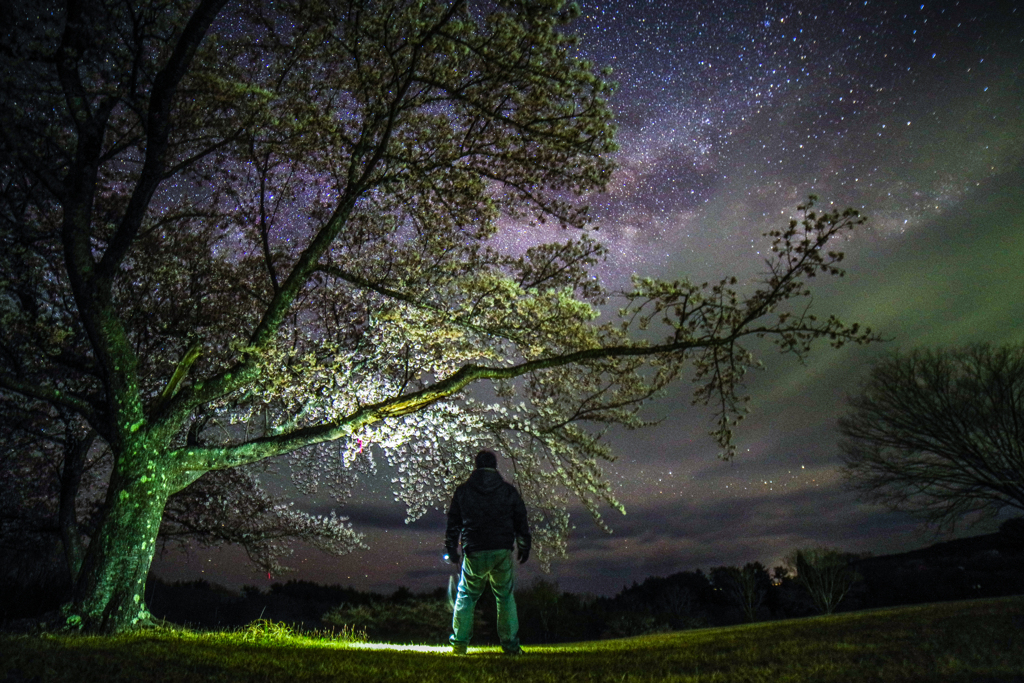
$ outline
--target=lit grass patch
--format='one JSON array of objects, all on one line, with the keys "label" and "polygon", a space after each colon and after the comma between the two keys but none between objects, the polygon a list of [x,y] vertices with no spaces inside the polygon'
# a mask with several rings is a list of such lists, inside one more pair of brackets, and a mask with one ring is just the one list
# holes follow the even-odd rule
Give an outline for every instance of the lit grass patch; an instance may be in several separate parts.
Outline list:
[{"label": "lit grass patch", "polygon": [[0,680],[81,681],[360,681],[446,683],[474,682],[559,683],[563,681],[661,683],[705,683],[731,681],[782,683],[801,681],[951,681],[1024,682],[1024,597],[877,610],[834,616],[565,645],[527,648],[526,656],[509,659],[496,648],[471,648],[468,657],[454,657],[445,647],[365,643],[293,632],[269,622],[233,632],[154,631],[116,637],[0,637]]},{"label": "lit grass patch", "polygon": [[367,639],[366,633],[349,625],[344,625],[328,630],[321,630],[306,632],[299,632],[283,622],[275,622],[265,619],[259,619],[235,631],[226,633],[217,633],[215,637],[232,637],[244,643],[272,643],[293,645],[306,641],[313,641],[321,644],[330,642],[351,644],[358,643],[366,643]]}]

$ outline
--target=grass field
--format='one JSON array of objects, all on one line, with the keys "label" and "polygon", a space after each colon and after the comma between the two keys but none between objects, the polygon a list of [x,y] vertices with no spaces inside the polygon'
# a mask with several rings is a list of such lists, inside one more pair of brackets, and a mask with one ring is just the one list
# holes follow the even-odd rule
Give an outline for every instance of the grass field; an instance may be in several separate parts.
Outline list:
[{"label": "grass field", "polygon": [[529,647],[523,657],[509,658],[492,648],[471,648],[469,656],[455,657],[442,648],[422,646],[408,647],[335,642],[265,630],[234,633],[205,633],[157,630],[122,637],[0,636],[0,683],[67,681],[131,681],[135,683],[171,681],[371,681],[444,683],[471,682],[660,682],[763,681],[767,683],[794,681],[921,681],[1024,682],[1024,598],[1018,597],[887,609],[823,617],[557,646]]}]

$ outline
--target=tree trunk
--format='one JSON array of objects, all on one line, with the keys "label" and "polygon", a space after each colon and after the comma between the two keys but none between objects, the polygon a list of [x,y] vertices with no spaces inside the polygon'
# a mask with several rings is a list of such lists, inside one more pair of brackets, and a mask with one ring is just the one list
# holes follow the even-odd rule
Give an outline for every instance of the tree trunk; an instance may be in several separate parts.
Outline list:
[{"label": "tree trunk", "polygon": [[91,432],[80,440],[74,425],[70,418],[65,416],[66,427],[65,432],[64,460],[61,473],[61,486],[58,513],[58,521],[63,548],[71,585],[75,585],[85,553],[78,525],[76,502],[87,455],[95,439],[95,433]]},{"label": "tree trunk", "polygon": [[[149,620],[149,614],[144,601],[146,580],[152,560],[163,513],[170,489],[156,461],[141,455],[132,459],[135,466],[119,466],[113,476],[108,490],[103,519],[88,548],[75,588],[68,626],[78,626],[90,632],[115,633],[134,629]],[[138,448],[137,453],[144,453],[148,449]]]}]

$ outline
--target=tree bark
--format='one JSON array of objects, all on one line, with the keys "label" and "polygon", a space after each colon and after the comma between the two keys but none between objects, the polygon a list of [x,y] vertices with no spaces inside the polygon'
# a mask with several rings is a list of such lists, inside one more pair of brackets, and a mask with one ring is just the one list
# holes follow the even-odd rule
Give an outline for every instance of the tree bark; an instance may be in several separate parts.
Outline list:
[{"label": "tree bark", "polygon": [[118,465],[109,488],[102,521],[88,548],[75,588],[68,625],[81,627],[91,632],[116,633],[134,629],[150,617],[144,599],[146,582],[165,505],[170,492],[166,477],[157,473],[161,468],[152,456],[152,451],[140,445],[136,447],[130,457],[122,458],[127,463]]}]

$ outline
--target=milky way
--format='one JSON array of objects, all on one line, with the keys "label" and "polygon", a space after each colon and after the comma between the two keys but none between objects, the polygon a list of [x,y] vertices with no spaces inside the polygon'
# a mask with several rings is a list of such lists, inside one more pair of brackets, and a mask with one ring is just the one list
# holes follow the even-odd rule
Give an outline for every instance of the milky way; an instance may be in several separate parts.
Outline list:
[{"label": "milky way", "polygon": [[869,212],[877,229],[891,231],[920,223],[951,205],[973,186],[1019,160],[1021,13],[1012,5],[993,3],[904,4],[887,2],[823,3],[599,3],[584,7],[581,51],[595,63],[612,66],[619,88],[614,104],[620,129],[620,167],[607,196],[595,199],[608,240],[621,256],[613,274],[619,281],[635,270],[670,264],[692,268],[714,267],[741,245],[757,251],[760,234],[809,194]]},{"label": "milky way", "polygon": [[[812,193],[837,206],[854,206],[870,216],[869,229],[846,244],[848,276],[841,284],[820,283],[817,308],[872,325],[892,340],[886,347],[815,353],[806,365],[766,356],[767,371],[751,378],[752,414],[739,433],[741,452],[733,464],[716,461],[705,410],[691,407],[686,386],[679,387],[650,408],[659,427],[611,436],[619,458],[611,473],[629,515],[609,517],[615,533],[606,537],[581,513],[567,559],[554,564],[552,577],[568,590],[608,593],[644,576],[758,560],[771,565],[796,546],[823,544],[855,551],[890,552],[932,540],[911,518],[859,503],[841,486],[834,421],[872,359],[890,348],[983,341],[1024,343],[1024,280],[1018,272],[1024,250],[1024,141],[1024,4],[1009,2],[761,2],[588,2],[575,25],[582,56],[611,69],[619,85],[612,102],[619,128],[618,168],[605,194],[589,197],[610,255],[600,270],[610,287],[624,286],[633,272],[669,278],[755,274],[762,264],[763,232],[778,226]],[[407,526],[402,508],[389,502],[383,477],[342,509],[367,534],[371,550],[340,559],[300,556],[298,578],[392,591],[398,584],[425,590],[442,584],[447,570],[439,561],[444,517],[438,510]],[[175,578],[203,576],[231,585],[266,582],[241,564],[236,552],[158,559],[157,572]],[[539,238],[511,225],[500,238],[507,245]],[[538,572],[527,564],[526,581]]]}]

